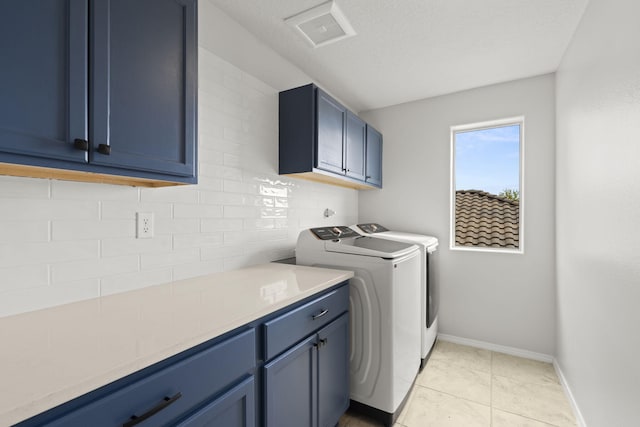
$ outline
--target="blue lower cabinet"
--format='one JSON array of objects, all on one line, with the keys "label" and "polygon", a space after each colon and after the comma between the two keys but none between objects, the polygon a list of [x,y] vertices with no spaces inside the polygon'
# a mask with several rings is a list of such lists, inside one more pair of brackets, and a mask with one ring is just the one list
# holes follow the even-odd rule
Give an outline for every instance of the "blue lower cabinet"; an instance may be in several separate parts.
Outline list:
[{"label": "blue lower cabinet", "polygon": [[264,366],[265,416],[267,427],[331,427],[337,424],[341,415],[346,411],[349,403],[349,315],[345,313],[328,325],[270,362]]},{"label": "blue lower cabinet", "polygon": [[346,313],[318,333],[318,401],[319,427],[332,427],[336,425],[339,419],[346,410],[349,404],[349,367],[350,331],[348,314]]},{"label": "blue lower cabinet", "polygon": [[317,406],[315,402],[317,398],[316,382],[317,370],[317,339],[315,335],[303,341],[268,364],[264,368],[265,390],[265,418],[267,427],[297,427],[304,426],[317,427]]},{"label": "blue lower cabinet", "polygon": [[252,427],[256,426],[255,408],[255,386],[254,377],[252,376],[247,379],[182,422],[177,425],[179,427],[212,427],[216,426],[233,427]]}]

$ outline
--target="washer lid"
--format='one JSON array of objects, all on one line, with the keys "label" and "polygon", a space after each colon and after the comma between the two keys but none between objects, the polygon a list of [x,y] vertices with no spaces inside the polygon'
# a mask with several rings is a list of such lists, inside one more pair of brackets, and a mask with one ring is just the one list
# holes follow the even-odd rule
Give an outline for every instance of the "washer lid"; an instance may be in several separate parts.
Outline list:
[{"label": "washer lid", "polygon": [[325,251],[332,252],[343,253],[368,256],[386,258],[397,258],[418,250],[418,246],[408,243],[404,243],[391,240],[381,239],[377,239],[362,236],[353,238],[345,238],[337,240],[325,242]]},{"label": "washer lid", "polygon": [[360,224],[351,227],[362,234],[367,233],[372,237],[381,239],[392,240],[414,244],[419,244],[428,247],[437,247],[439,242],[437,238],[432,236],[396,231],[391,231],[378,224],[371,223],[367,224]]}]

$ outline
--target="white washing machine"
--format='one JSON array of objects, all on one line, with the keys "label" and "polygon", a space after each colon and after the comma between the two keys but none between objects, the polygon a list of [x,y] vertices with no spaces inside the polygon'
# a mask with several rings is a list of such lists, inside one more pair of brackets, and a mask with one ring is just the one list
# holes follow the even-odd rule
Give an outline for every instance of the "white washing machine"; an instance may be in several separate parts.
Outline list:
[{"label": "white washing machine", "polygon": [[298,238],[296,250],[296,264],[335,268],[354,271],[355,276],[350,281],[350,315],[351,327],[350,386],[351,408],[365,413],[390,426],[394,423],[407,399],[409,391],[419,370],[420,344],[420,331],[415,326],[420,319],[420,253],[416,245],[365,237],[346,226],[315,228],[301,232]]},{"label": "white washing machine", "polygon": [[439,291],[439,280],[436,274],[438,266],[436,249],[438,245],[438,239],[435,237],[417,234],[393,231],[375,223],[366,223],[350,227],[364,235],[376,238],[414,244],[419,247],[421,254],[421,307],[421,362],[420,369],[422,369],[437,337],[438,325]]}]

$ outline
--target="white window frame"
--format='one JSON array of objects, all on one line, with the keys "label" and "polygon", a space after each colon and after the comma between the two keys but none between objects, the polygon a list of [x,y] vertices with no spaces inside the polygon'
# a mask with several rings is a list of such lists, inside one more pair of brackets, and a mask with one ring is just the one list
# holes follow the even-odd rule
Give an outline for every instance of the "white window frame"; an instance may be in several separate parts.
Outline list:
[{"label": "white window frame", "polygon": [[[524,116],[517,116],[508,118],[461,125],[450,126],[450,246],[450,250],[518,254],[524,254],[525,194],[524,186],[525,156],[525,120]],[[485,247],[475,246],[457,246],[455,243],[455,210],[456,194],[455,171],[455,136],[457,132],[488,129],[508,126],[510,125],[520,125],[519,169],[519,245],[518,249]]]}]

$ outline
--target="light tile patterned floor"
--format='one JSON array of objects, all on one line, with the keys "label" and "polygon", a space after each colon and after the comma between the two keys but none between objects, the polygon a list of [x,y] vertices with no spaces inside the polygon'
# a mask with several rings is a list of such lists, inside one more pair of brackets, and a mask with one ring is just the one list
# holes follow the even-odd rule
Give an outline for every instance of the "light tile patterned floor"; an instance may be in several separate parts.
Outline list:
[{"label": "light tile patterned floor", "polygon": [[[442,341],[438,341],[426,366],[416,380],[408,401],[394,427],[523,427],[576,426],[572,410],[551,364]],[[380,425],[349,412],[340,419],[339,427],[376,427]]]}]

